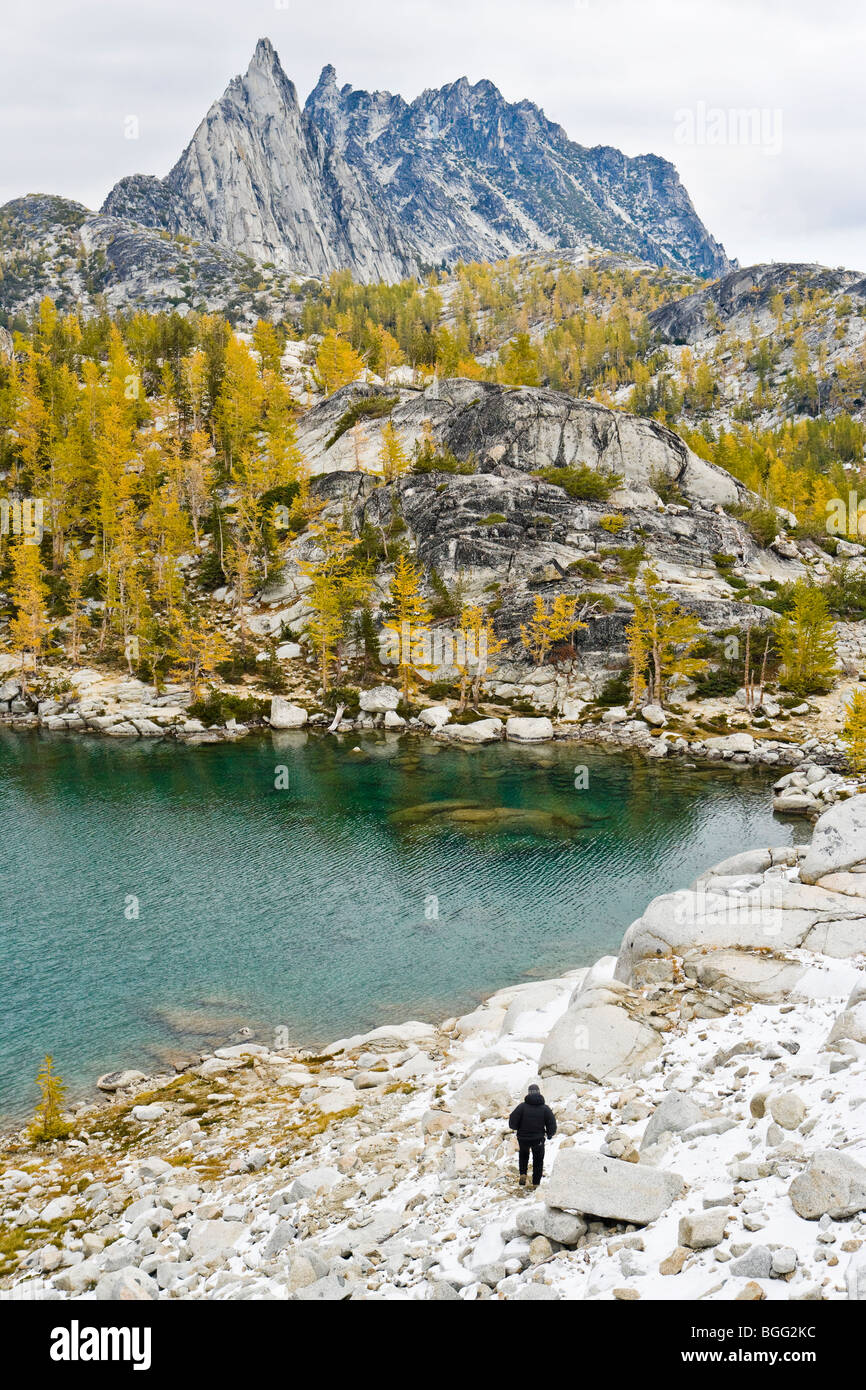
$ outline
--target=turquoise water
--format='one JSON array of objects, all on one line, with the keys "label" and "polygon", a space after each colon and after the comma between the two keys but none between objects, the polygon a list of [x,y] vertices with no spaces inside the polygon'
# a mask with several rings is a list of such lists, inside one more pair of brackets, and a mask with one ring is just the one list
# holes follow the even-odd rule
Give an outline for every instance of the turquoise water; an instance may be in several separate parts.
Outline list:
[{"label": "turquoise water", "polygon": [[[42,1056],[50,1050],[73,1095],[85,1093],[100,1072],[127,1064],[147,1069],[170,1054],[221,1043],[243,1024],[268,1042],[281,1024],[294,1042],[317,1045],[385,1022],[417,1017],[435,1020],[471,1008],[482,995],[525,978],[549,976],[617,950],[623,931],[656,893],[685,885],[703,868],[744,847],[791,842],[792,828],[772,818],[767,775],[684,769],[560,745],[455,749],[429,741],[378,735],[338,739],[289,734],[196,749],[167,744],[0,732],[0,1035],[0,1115],[19,1114],[37,1097],[32,1081]],[[588,788],[576,790],[574,767],[588,767]]]}]

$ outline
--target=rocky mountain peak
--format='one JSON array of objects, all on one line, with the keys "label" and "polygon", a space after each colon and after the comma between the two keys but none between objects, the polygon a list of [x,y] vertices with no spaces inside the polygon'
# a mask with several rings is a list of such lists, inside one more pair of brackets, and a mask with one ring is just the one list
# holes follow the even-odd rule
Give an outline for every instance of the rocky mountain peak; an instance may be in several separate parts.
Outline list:
[{"label": "rocky mountain peak", "polygon": [[395,279],[461,260],[494,260],[523,252],[589,244],[706,274],[721,274],[730,267],[723,248],[706,232],[672,166],[657,157],[630,159],[617,150],[585,148],[573,142],[530,101],[509,104],[489,78],[471,84],[466,76],[408,102],[398,95],[339,87],[334,66],[326,65],[303,108],[270,40],[262,38],[245,73],[233,79],[201,123],[166,180],[126,178],[110,192],[102,210],[151,226],[189,233],[296,272],[318,275],[346,266],[360,279]]}]

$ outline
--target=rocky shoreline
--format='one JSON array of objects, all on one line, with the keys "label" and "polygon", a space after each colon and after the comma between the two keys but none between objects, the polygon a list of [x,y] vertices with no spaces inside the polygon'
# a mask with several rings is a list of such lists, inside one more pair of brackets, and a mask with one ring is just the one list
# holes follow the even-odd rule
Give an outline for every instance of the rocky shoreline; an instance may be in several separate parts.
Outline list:
[{"label": "rocky shoreline", "polygon": [[343,734],[383,731],[427,736],[465,746],[479,746],[503,740],[518,743],[537,743],[555,740],[632,751],[649,759],[674,758],[736,766],[778,768],[782,774],[774,789],[774,808],[781,814],[817,818],[826,807],[857,793],[859,781],[846,773],[846,759],[840,738],[809,733],[797,740],[772,738],[768,732],[735,731],[701,737],[679,731],[662,709],[650,705],[634,716],[622,707],[610,708],[598,717],[581,701],[568,701],[559,716],[493,715],[462,722],[448,704],[428,705],[408,719],[399,714],[400,692],[391,684],[360,692],[360,712],[354,718],[313,711],[281,696],[271,696],[270,715],[250,725],[230,719],[223,725],[208,727],[200,720],[189,716],[190,690],[173,684],[160,691],[133,677],[115,678],[87,668],[72,673],[60,683],[69,688],[55,697],[38,701],[35,708],[22,696],[19,680],[8,675],[0,688],[0,728],[90,734],[119,739],[165,739],[195,746],[236,741],[261,731]]},{"label": "rocky shoreline", "polygon": [[[690,888],[654,900],[625,934],[620,954],[556,979],[500,990],[470,1014],[437,1026],[415,1021],[336,1041],[321,1055],[247,1041],[223,1047],[173,1077],[127,1073],[101,1078],[110,1103],[76,1110],[73,1138],[33,1147],[25,1132],[5,1137],[0,1160],[0,1216],[5,1234],[0,1297],[54,1299],[530,1300],[863,1299],[866,1288],[866,796],[856,796],[823,812],[808,848],[754,849],[707,870]],[[560,1120],[538,1196],[517,1187],[515,1155],[504,1126],[510,1109],[536,1078]]]}]

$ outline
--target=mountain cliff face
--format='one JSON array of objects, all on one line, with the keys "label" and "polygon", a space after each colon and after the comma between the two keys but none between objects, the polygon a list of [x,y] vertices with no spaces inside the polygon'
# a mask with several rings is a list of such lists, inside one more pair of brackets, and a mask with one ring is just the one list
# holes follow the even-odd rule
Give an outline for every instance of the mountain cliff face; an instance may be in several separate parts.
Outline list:
[{"label": "mountain cliff face", "polygon": [[654,155],[629,158],[613,148],[577,146],[531,102],[507,103],[489,80],[471,86],[465,78],[407,102],[400,96],[338,88],[333,67],[326,67],[303,108],[269,40],[260,40],[246,74],[232,80],[222,97],[212,106],[167,179],[139,176],[122,179],[106,198],[103,213],[229,246],[277,266],[316,275],[346,266],[357,278],[390,280],[462,259],[493,260],[525,251],[588,243],[715,276],[730,268],[723,248],[706,232],[672,164]]}]

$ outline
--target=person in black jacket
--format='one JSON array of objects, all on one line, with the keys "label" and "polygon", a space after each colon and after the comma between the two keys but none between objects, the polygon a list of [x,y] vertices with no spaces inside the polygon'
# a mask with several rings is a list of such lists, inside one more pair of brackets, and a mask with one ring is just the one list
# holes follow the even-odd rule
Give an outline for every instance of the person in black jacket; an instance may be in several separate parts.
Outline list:
[{"label": "person in black jacket", "polygon": [[536,1188],[541,1181],[543,1171],[545,1140],[553,1137],[557,1128],[556,1120],[551,1109],[547,1106],[538,1086],[533,1084],[529,1086],[525,1100],[515,1108],[509,1118],[509,1128],[516,1132],[519,1148],[519,1186],[526,1186],[530,1151],[533,1162],[532,1185]]}]

